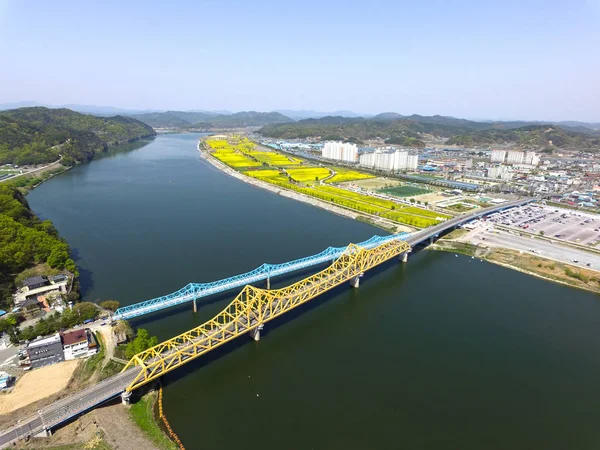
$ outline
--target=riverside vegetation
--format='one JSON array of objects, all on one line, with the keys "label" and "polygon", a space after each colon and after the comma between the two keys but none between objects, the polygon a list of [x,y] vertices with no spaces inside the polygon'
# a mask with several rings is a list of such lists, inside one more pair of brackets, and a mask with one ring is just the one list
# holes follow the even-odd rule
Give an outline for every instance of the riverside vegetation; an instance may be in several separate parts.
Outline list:
[{"label": "riverside vegetation", "polygon": [[[328,185],[335,182],[348,181],[374,177],[371,175],[352,170],[311,166],[305,161],[274,152],[255,151],[256,146],[246,138],[233,137],[229,139],[208,139],[204,142],[213,156],[230,167],[250,177],[290,190],[357,211],[385,218],[403,224],[419,228],[432,226],[450,217],[441,213],[406,205]],[[321,184],[322,180],[329,184]],[[335,175],[329,178],[335,171]]]}]

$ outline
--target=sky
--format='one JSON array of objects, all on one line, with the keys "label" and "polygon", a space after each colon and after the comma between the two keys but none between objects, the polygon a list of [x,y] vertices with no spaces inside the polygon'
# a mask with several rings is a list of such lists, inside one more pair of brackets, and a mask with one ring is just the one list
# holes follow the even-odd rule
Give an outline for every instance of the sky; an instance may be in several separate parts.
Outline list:
[{"label": "sky", "polygon": [[66,1],[0,0],[0,103],[31,101],[56,105],[67,104],[108,105],[127,109],[265,111],[284,109],[328,111],[349,110],[364,114],[391,111],[403,114],[444,115],[474,119],[575,120],[600,122],[600,0],[506,0],[502,1],[470,0],[343,0],[265,1],[261,0],[99,1]]}]

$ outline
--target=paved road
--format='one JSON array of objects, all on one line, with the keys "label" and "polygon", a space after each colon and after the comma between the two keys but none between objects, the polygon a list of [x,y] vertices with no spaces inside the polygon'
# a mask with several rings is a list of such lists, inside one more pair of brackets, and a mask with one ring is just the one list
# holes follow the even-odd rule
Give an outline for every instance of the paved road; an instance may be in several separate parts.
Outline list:
[{"label": "paved road", "polygon": [[450,228],[480,217],[483,215],[492,213],[496,211],[525,204],[536,199],[528,198],[526,199],[516,200],[487,208],[475,210],[466,214],[454,218],[441,223],[435,226],[413,234],[406,242],[413,246]]},{"label": "paved road", "polygon": [[[600,254],[593,253],[587,251],[550,242],[546,240],[537,238],[533,239],[527,235],[519,236],[505,231],[497,230],[493,232],[486,230],[489,226],[487,223],[485,227],[479,227],[475,229],[467,235],[463,236],[458,240],[477,244],[482,243],[491,247],[500,247],[523,251],[532,254],[589,269],[600,270]],[[576,263],[572,260],[579,261]],[[590,266],[586,266],[589,262]]]},{"label": "paved road", "polygon": [[139,368],[134,367],[126,371],[61,400],[41,410],[35,415],[21,421],[15,426],[10,429],[0,432],[0,448],[4,448],[13,441],[29,436],[34,435],[59,424],[118,395],[123,392],[139,372]]}]

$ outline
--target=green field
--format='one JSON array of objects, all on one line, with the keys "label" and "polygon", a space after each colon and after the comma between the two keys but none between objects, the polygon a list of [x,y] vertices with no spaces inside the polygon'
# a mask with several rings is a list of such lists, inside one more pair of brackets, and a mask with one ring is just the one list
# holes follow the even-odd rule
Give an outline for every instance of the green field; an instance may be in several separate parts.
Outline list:
[{"label": "green field", "polygon": [[408,185],[397,186],[397,187],[382,189],[378,191],[384,193],[398,197],[408,197],[420,195],[425,194],[431,192],[430,190],[424,188]]}]

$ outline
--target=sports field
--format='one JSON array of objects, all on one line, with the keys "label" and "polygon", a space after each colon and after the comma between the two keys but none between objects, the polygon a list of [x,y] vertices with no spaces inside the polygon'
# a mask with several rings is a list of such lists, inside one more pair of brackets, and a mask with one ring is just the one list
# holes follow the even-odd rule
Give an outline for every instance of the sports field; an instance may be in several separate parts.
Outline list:
[{"label": "sports field", "polygon": [[422,195],[430,192],[430,190],[424,188],[406,184],[405,185],[393,187],[391,188],[381,189],[380,192],[384,193],[398,197],[408,197]]}]

